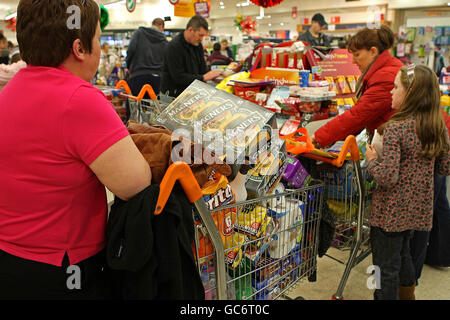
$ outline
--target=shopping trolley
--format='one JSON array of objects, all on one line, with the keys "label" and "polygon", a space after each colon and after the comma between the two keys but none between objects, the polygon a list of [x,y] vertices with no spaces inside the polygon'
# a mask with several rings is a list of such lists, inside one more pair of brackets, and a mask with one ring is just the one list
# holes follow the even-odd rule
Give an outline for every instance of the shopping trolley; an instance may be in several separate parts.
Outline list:
[{"label": "shopping trolley", "polygon": [[346,263],[328,254],[326,256],[346,265],[344,272],[337,290],[331,299],[338,300],[344,299],[342,294],[352,269],[354,267],[370,255],[371,251],[369,241],[369,230],[368,215],[371,202],[371,197],[374,187],[374,183],[369,181],[367,173],[360,163],[360,154],[355,136],[348,136],[346,139],[340,152],[336,158],[328,158],[315,155],[307,152],[302,155],[324,162],[316,167],[318,176],[315,177],[324,182],[324,200],[336,219],[336,227],[335,238],[332,245],[341,250],[350,250],[350,256]]},{"label": "shopping trolley", "polygon": [[127,107],[128,101],[127,97],[122,95],[122,90],[128,90],[125,92],[131,92],[128,86],[124,80],[119,86],[119,82],[116,87],[100,86],[95,87],[101,90],[114,107],[115,110],[119,116],[123,123],[126,123],[128,117],[127,114]]},{"label": "shopping trolley", "polygon": [[[161,112],[162,112],[163,108],[160,104],[155,93],[153,89],[149,84],[145,84],[141,89],[137,96],[133,96],[129,87],[125,80],[120,80],[116,85],[115,89],[118,90],[122,89],[126,92],[119,92],[118,96],[122,101],[127,103],[128,108],[129,112],[128,112],[126,120],[131,120],[147,124],[152,123]],[[144,98],[147,93],[150,99]]]},{"label": "shopping trolley", "polygon": [[210,210],[203,198],[202,191],[196,182],[188,165],[182,162],[177,162],[170,166],[161,184],[161,189],[155,214],[160,213],[175,181],[179,180],[188,197],[194,204],[193,217],[195,224],[195,240],[192,246],[197,265],[205,290],[205,299],[252,300],[261,300],[287,298],[285,292],[297,284],[300,280],[315,274],[317,266],[318,233],[323,199],[323,182],[313,181],[309,186],[243,202],[230,204]]}]

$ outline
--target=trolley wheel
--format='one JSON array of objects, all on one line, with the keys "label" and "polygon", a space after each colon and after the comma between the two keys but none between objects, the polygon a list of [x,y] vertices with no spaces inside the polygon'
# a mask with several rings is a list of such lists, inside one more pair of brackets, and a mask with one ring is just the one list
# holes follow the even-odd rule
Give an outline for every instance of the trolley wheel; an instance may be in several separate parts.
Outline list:
[{"label": "trolley wheel", "polygon": [[337,298],[334,294],[331,299],[334,300],[344,300],[344,298],[343,297]]},{"label": "trolley wheel", "polygon": [[299,296],[294,299],[295,300],[307,300],[301,296]]},{"label": "trolley wheel", "polygon": [[316,282],[317,280],[317,270],[314,270],[308,277],[308,281],[311,282]]}]

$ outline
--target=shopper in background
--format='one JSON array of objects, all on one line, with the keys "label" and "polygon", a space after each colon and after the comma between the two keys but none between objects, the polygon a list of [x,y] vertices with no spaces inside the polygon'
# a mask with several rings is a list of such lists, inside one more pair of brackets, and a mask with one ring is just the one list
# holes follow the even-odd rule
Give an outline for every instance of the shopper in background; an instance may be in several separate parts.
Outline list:
[{"label": "shopper in background", "polygon": [[133,95],[137,96],[142,88],[146,84],[150,84],[158,96],[160,90],[161,76],[164,60],[164,51],[168,42],[164,34],[164,20],[160,18],[153,19],[152,28],[141,27],[134,33],[128,49],[126,62],[130,72],[130,77],[129,84]]},{"label": "shopper in background", "polygon": [[207,73],[207,70],[202,43],[204,37],[207,33],[208,29],[208,23],[204,17],[197,15],[190,19],[184,31],[179,33],[167,46],[165,51],[161,87],[161,91],[169,96],[176,97],[184,91],[194,80],[209,81],[218,77],[222,72],[222,70],[212,70]]},{"label": "shopper in background", "polygon": [[380,289],[376,289],[374,294],[375,300],[399,300],[399,294],[414,299],[415,271],[410,252],[410,241],[413,230],[428,231],[432,228],[433,212],[433,179],[435,168],[437,173],[443,175],[450,175],[450,150],[448,134],[440,108],[439,82],[433,71],[423,65],[415,67],[402,67],[396,76],[392,96],[392,106],[396,111],[382,131],[383,138],[383,162],[377,160],[378,155],[372,145],[368,145],[366,153],[368,163],[367,172],[372,175],[377,186],[373,196],[369,222],[371,226],[370,234],[373,262],[380,269]]},{"label": "shopper in background", "polygon": [[393,46],[394,40],[394,34],[387,26],[382,25],[380,29],[372,29],[366,28],[360,31],[349,40],[348,49],[353,55],[353,62],[358,66],[362,73],[356,87],[356,94],[358,101],[352,108],[341,115],[331,120],[317,130],[311,138],[313,142],[316,146],[323,147],[328,146],[338,141],[343,141],[349,135],[356,135],[366,128],[370,137],[370,142],[375,129],[388,120],[394,111],[391,107],[392,103],[392,99],[390,93],[394,85],[394,80],[398,71],[403,64],[397,59],[390,56],[389,49]]},{"label": "shopper in background", "polygon": [[209,57],[209,62],[210,60],[211,65],[218,64],[227,65],[233,61],[233,59],[229,57],[222,54],[221,49],[221,44],[219,43],[215,43],[213,46],[213,51]]},{"label": "shopper in background", "polygon": [[119,60],[119,59],[114,53],[110,51],[110,47],[108,43],[104,42],[101,47],[101,53],[99,67],[99,76],[108,79],[116,65],[116,64]]},{"label": "shopper in background", "polygon": [[320,31],[326,30],[327,24],[323,15],[318,13],[312,17],[311,21],[311,25],[309,29],[298,37],[298,40],[304,41],[308,43],[312,46],[319,46],[330,47],[330,42],[327,36],[326,36]]},{"label": "shopper in background", "polygon": [[0,33],[0,64],[8,64],[9,62],[9,54],[10,52],[8,48],[8,41],[7,39],[4,35]]},{"label": "shopper in background", "polygon": [[0,64],[0,91],[1,91],[16,73],[21,69],[25,67],[26,67],[26,62],[22,61],[20,56],[19,49],[15,47],[12,51],[11,56],[11,64],[9,65],[4,64]]},{"label": "shopper in background", "polygon": [[[20,0],[17,11],[17,37],[23,60],[27,63],[0,93],[0,226],[0,299],[86,299],[107,297],[105,256],[107,209],[105,186],[119,198],[127,201],[150,184],[151,174],[149,166],[135,145],[113,107],[101,92],[89,83],[98,68],[100,56],[100,9],[94,0]],[[80,7],[80,29],[67,28],[67,9],[73,5]]]},{"label": "shopper in background", "polygon": [[228,40],[226,39],[222,39],[220,43],[220,53],[224,56],[226,56],[232,59],[233,59],[233,55],[231,50],[228,45],[229,45]]}]

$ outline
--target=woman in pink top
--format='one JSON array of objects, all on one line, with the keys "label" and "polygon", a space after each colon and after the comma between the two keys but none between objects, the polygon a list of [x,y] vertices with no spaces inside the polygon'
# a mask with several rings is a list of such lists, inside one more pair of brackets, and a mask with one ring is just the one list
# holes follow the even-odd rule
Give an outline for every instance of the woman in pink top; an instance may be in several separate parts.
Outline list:
[{"label": "woman in pink top", "polygon": [[[74,298],[108,298],[105,285],[105,263],[104,256],[107,209],[105,186],[121,199],[126,201],[151,184],[151,174],[149,166],[134,144],[113,107],[101,92],[89,83],[98,68],[100,55],[99,6],[92,0],[20,0],[17,12],[17,37],[23,59],[28,66],[20,70],[0,93],[0,299],[29,298],[45,299]],[[72,8],[78,6],[80,15]]]}]

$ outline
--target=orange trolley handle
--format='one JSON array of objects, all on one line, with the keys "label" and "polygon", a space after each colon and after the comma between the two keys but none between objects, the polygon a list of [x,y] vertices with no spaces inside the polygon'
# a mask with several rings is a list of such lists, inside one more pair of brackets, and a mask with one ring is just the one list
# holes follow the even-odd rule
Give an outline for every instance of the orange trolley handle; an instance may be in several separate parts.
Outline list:
[{"label": "orange trolley handle", "polygon": [[349,134],[345,140],[342,148],[337,158],[332,159],[309,154],[308,157],[325,162],[329,163],[337,167],[341,167],[344,163],[347,158],[348,150],[350,150],[350,154],[352,162],[359,162],[360,158],[359,148],[358,147],[355,136]]},{"label": "orange trolley handle", "polygon": [[125,80],[122,80],[118,81],[115,87],[115,89],[119,90],[119,89],[123,88],[128,95],[132,94],[131,93],[131,91],[129,87],[129,86]]},{"label": "orange trolley handle", "polygon": [[[287,152],[295,154],[307,153],[313,151],[314,147],[313,143],[312,143],[307,131],[306,128],[301,127],[295,131],[287,135],[280,135],[280,139],[282,139],[286,141]],[[295,136],[296,133],[301,133],[303,136]]]},{"label": "orange trolley handle", "polygon": [[157,97],[151,85],[147,84],[142,87],[137,97],[132,96],[131,93],[129,86],[125,80],[121,80],[116,84],[115,89],[119,89],[123,88],[129,97],[130,98],[139,102],[144,98],[145,93],[148,93],[150,97],[153,101],[157,99]]},{"label": "orange trolley handle", "polygon": [[156,207],[154,214],[159,215],[162,211],[171,193],[175,183],[179,181],[182,187],[190,202],[193,203],[199,200],[203,195],[201,189],[194,176],[189,166],[185,163],[181,161],[177,161],[172,164],[168,169],[163,178],[160,184],[160,190]]},{"label": "orange trolley handle", "polygon": [[140,92],[136,98],[134,99],[140,102],[143,98],[145,94],[147,92],[152,100],[156,100],[157,98],[155,93],[153,89],[150,84],[145,84],[142,88]]},{"label": "orange trolley handle", "polygon": [[[306,157],[325,162],[329,163],[337,167],[341,167],[347,159],[348,150],[350,150],[351,159],[353,162],[357,162],[360,160],[360,156],[359,149],[357,144],[356,139],[353,135],[349,135],[345,140],[342,148],[337,158],[328,158],[317,155],[309,153],[314,150],[314,146],[312,143],[308,133],[305,128],[299,128],[294,132],[287,135],[280,135],[280,139],[286,140],[286,148],[289,153],[298,154],[304,154]],[[296,133],[301,133],[303,136],[295,136]]]}]

